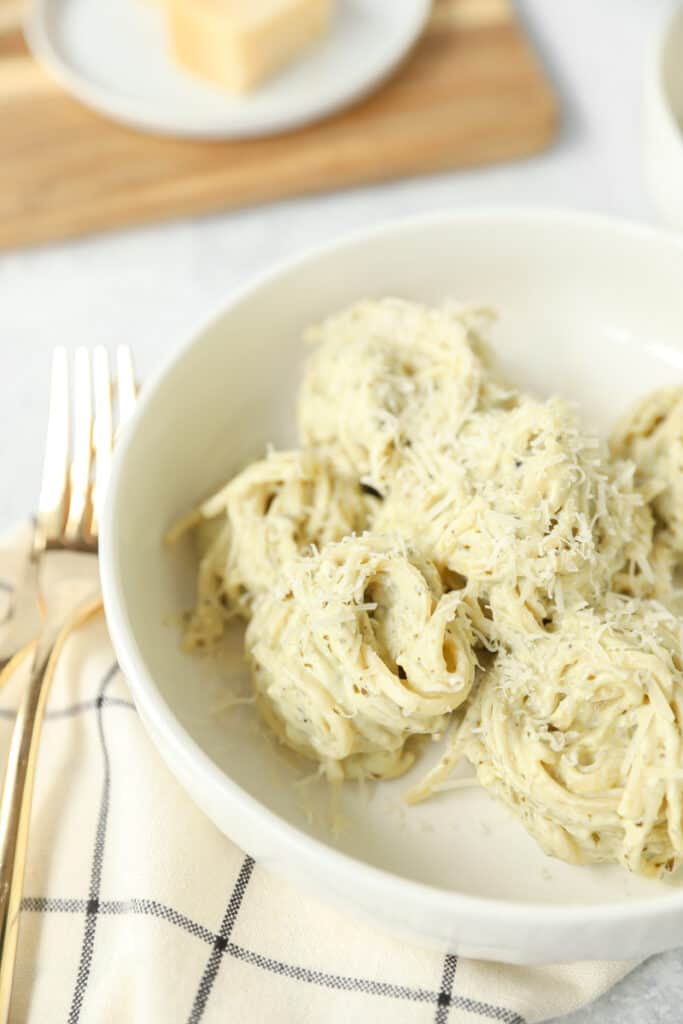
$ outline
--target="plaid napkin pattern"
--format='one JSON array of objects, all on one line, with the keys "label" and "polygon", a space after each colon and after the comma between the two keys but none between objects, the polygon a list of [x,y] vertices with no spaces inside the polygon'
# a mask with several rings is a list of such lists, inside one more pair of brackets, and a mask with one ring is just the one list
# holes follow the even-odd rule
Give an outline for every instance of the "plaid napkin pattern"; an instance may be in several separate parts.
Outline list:
[{"label": "plaid napkin pattern", "polygon": [[[327,908],[262,869],[211,824],[174,781],[144,732],[111,647],[102,616],[70,636],[56,673],[43,732],[21,923],[12,1017],[13,1024],[138,1024],[216,1024],[234,1020],[244,1024],[347,1024],[350,1020],[383,1024],[531,1024],[564,1014],[596,998],[630,969],[630,964],[596,963],[526,968],[472,961],[416,947]],[[0,643],[16,626],[16,615],[29,614],[26,594],[18,593],[30,532],[27,526],[0,541]],[[5,754],[26,670],[21,667],[0,693],[0,753]]]}]

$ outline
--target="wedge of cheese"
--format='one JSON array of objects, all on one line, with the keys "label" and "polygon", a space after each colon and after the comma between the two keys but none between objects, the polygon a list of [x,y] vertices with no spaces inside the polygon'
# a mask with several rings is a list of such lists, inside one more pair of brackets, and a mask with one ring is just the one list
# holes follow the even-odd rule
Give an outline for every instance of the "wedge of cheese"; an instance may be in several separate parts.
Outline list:
[{"label": "wedge of cheese", "polygon": [[329,25],[334,0],[164,0],[172,52],[179,64],[196,75],[235,93],[247,92],[297,57],[306,48],[323,35]]}]

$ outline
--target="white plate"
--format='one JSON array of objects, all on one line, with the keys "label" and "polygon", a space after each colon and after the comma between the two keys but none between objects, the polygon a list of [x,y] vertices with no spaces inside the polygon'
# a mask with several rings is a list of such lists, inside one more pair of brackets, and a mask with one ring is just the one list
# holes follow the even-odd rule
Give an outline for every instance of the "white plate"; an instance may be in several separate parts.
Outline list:
[{"label": "white plate", "polygon": [[419,35],[429,15],[431,0],[339,0],[331,33],[299,60],[246,98],[235,98],[184,73],[168,56],[161,7],[145,0],[32,0],[25,36],[34,54],[77,99],[99,111],[136,128],[158,133],[208,139],[251,137],[283,132],[331,114],[368,93],[396,67]]},{"label": "white plate", "polygon": [[[683,891],[675,885],[640,879],[615,866],[576,868],[546,857],[507,810],[477,787],[443,795],[411,810],[401,802],[409,777],[368,789],[365,795],[350,784],[343,788],[341,812],[347,825],[338,836],[330,830],[329,794],[324,784],[294,787],[299,774],[258,728],[248,707],[218,716],[210,711],[227,686],[214,663],[180,654],[177,630],[167,619],[193,603],[195,567],[190,551],[165,551],[161,540],[165,527],[272,441],[281,446],[293,442],[295,388],[306,349],[300,338],[306,324],[363,296],[399,295],[434,303],[448,297],[494,303],[503,315],[493,340],[512,379],[542,394],[557,392],[580,400],[587,418],[604,429],[631,399],[652,387],[683,380],[683,338],[680,315],[683,280],[683,241],[647,229],[575,214],[494,210],[452,214],[396,224],[333,245],[266,275],[238,294],[188,341],[144,392],[139,409],[116,454],[102,538],[101,566],[108,619],[114,643],[144,722],[172,772],[221,829],[264,864],[312,892],[387,927],[469,956],[529,963],[594,958],[636,958],[683,943]],[[244,682],[238,644],[224,672],[231,688]]]}]

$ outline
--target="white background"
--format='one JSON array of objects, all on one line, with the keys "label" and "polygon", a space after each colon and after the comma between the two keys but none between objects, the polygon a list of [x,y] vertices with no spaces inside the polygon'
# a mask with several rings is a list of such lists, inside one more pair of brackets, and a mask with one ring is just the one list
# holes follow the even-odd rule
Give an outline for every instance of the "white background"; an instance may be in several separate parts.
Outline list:
[{"label": "white background", "polygon": [[[562,116],[561,138],[551,150],[528,161],[275,204],[244,212],[209,217],[0,256],[0,458],[4,479],[0,492],[0,529],[31,512],[35,501],[42,453],[50,349],[55,345],[131,343],[143,376],[156,368],[189,331],[237,285],[274,262],[357,227],[408,214],[476,204],[527,203],[595,210],[645,221],[655,220],[642,175],[641,130],[642,81],[655,33],[671,4],[666,0],[520,0],[521,13],[561,98]],[[654,958],[594,1006],[567,1019],[566,1024],[655,1024],[683,1019],[683,952]]]}]

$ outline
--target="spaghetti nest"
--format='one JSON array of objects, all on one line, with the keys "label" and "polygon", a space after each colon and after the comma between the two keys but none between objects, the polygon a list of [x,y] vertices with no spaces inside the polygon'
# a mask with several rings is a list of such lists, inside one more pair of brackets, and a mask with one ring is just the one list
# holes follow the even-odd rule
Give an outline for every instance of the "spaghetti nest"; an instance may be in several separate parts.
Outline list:
[{"label": "spaghetti nest", "polygon": [[631,576],[624,581],[624,588],[630,592],[657,597],[680,612],[683,606],[680,582],[676,578],[683,563],[683,388],[657,390],[643,398],[618,424],[611,439],[612,452],[617,456],[635,462],[637,484],[650,504],[656,524],[653,555],[655,578]]},{"label": "spaghetti nest", "polygon": [[433,309],[396,299],[358,303],[309,332],[308,340],[318,343],[308,362],[299,397],[299,426],[303,444],[330,446],[344,472],[352,472],[384,496],[390,490],[394,476],[412,445],[448,446],[471,412],[482,405],[503,400],[508,393],[492,376],[486,351],[477,332],[486,312],[445,307]]},{"label": "spaghetti nest", "polygon": [[635,872],[651,876],[676,867],[683,855],[681,771],[683,708],[683,667],[679,621],[658,602],[639,601],[611,594],[596,609],[586,608],[565,614],[552,630],[536,641],[501,654],[482,682],[466,714],[451,738],[449,755],[412,796],[419,799],[439,782],[462,753],[474,764],[480,783],[507,804],[548,853],[573,863],[616,861]]},{"label": "spaghetti nest", "polygon": [[272,453],[248,467],[171,532],[175,537],[192,526],[200,549],[197,604],[185,632],[186,647],[205,650],[220,644],[228,617],[247,619],[246,648],[258,710],[283,744],[319,765],[329,779],[396,777],[409,768],[426,738],[439,738],[452,725],[443,758],[409,796],[420,800],[440,788],[462,756],[472,763],[483,786],[506,803],[548,852],[571,862],[616,861],[642,874],[660,874],[683,860],[683,660],[679,619],[683,592],[676,579],[683,563],[683,390],[659,392],[645,400],[617,427],[610,450],[580,424],[575,408],[558,397],[543,401],[502,386],[478,334],[486,316],[473,309],[424,306],[389,298],[356,304],[309,333],[318,344],[305,369],[298,410],[302,450]]},{"label": "spaghetti nest", "polygon": [[282,563],[315,545],[321,545],[364,529],[372,515],[377,500],[364,494],[357,480],[338,474],[324,452],[292,450],[272,453],[246,468],[215,495],[201,505],[198,513],[201,523],[199,538],[202,555],[199,566],[197,604],[186,631],[185,644],[190,649],[209,649],[221,641],[226,620],[236,613],[248,620],[256,596],[270,588]]},{"label": "spaghetti nest", "polygon": [[491,608],[496,634],[504,639],[516,632],[535,632],[552,618],[557,608],[594,599],[607,589],[616,573],[634,571],[650,578],[652,519],[644,501],[634,486],[632,465],[609,461],[604,445],[580,427],[575,407],[559,399],[541,401],[521,395],[513,409],[494,409],[469,418],[448,450],[438,452],[423,445],[415,448],[397,476],[392,491],[375,520],[377,529],[396,530],[404,537],[419,536],[439,568],[461,575]]},{"label": "spaghetti nest", "polygon": [[265,720],[288,747],[321,764],[329,778],[394,777],[405,771],[415,758],[413,741],[420,736],[440,737],[447,726],[449,714],[466,700],[473,685],[476,662],[468,618],[458,593],[445,594],[435,567],[412,547],[394,547],[381,535],[368,534],[325,545],[319,553],[291,560],[283,567],[277,588],[258,599],[245,638],[257,700]]}]

